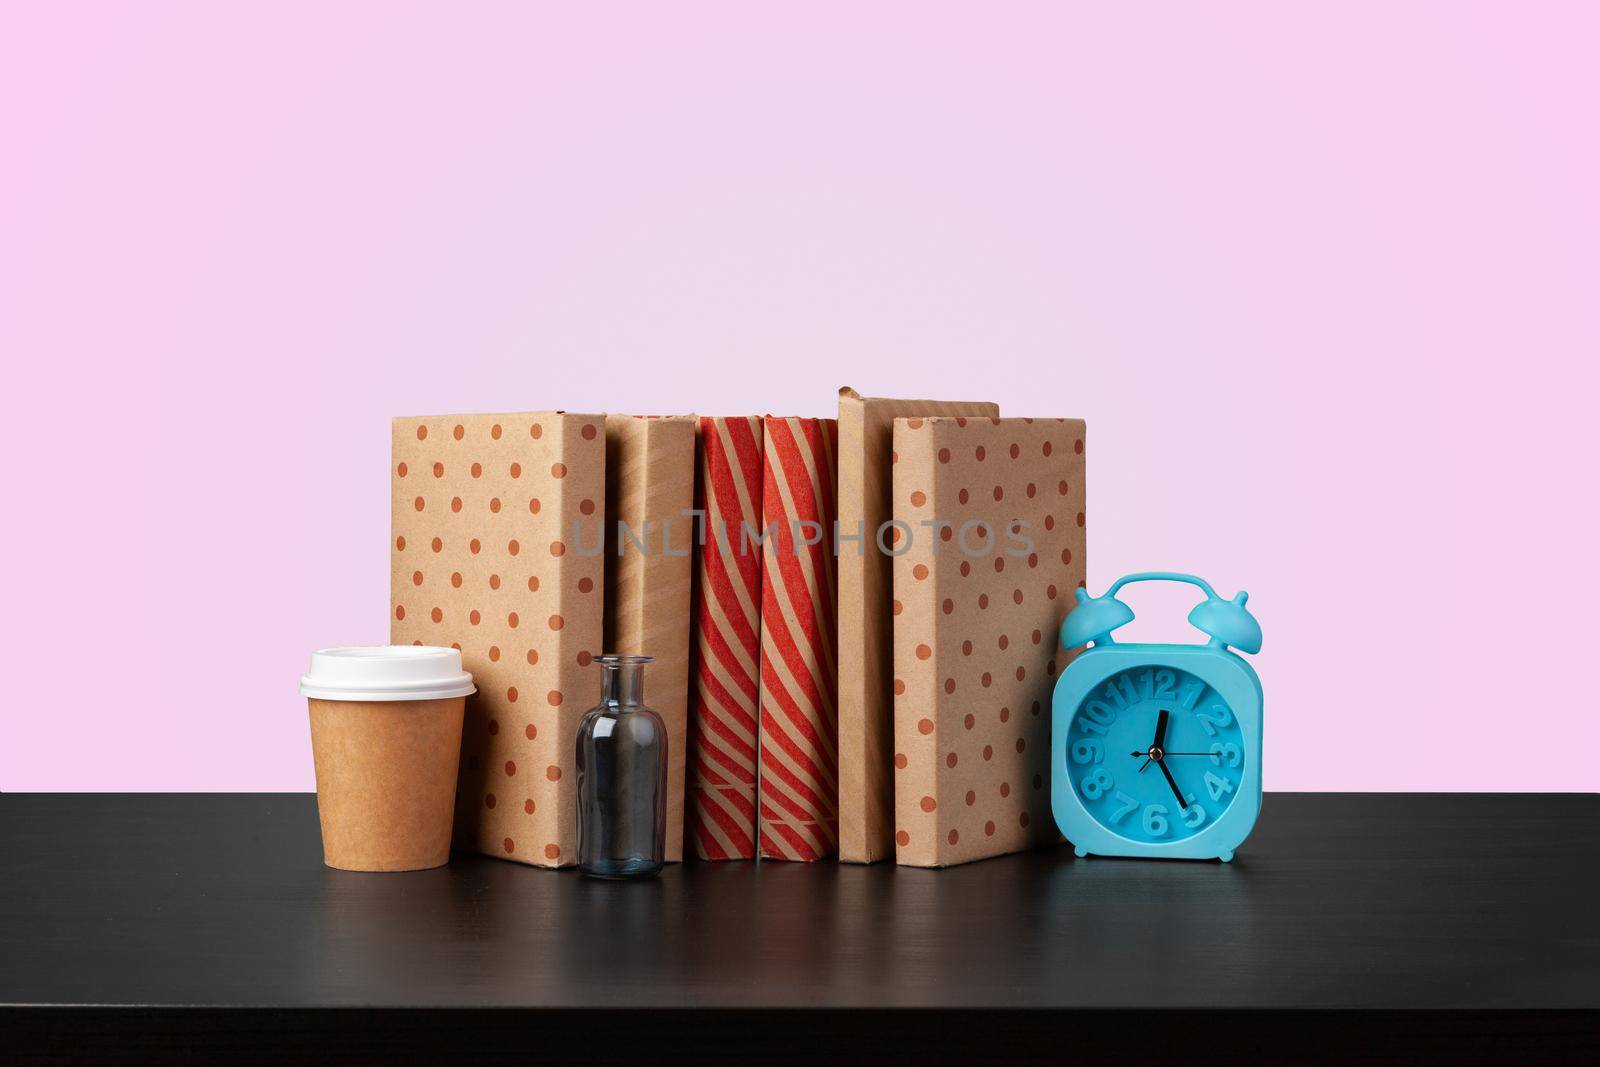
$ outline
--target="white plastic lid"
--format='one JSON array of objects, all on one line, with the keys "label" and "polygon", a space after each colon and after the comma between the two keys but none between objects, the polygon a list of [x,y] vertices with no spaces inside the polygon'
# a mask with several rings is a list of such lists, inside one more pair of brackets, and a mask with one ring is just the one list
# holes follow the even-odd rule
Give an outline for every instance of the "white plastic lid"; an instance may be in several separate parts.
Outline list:
[{"label": "white plastic lid", "polygon": [[476,689],[471,675],[463,670],[459,651],[451,648],[424,646],[355,646],[324,649],[312,653],[310,671],[301,678],[300,692],[304,696],[323,700],[375,702],[425,700],[471,695]]}]

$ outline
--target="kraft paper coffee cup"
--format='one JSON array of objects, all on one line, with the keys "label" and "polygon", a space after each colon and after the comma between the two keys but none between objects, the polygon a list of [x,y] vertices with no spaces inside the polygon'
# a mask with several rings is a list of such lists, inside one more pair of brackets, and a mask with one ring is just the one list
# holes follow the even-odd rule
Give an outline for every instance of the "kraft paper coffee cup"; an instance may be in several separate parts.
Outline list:
[{"label": "kraft paper coffee cup", "polygon": [[351,871],[405,871],[441,866],[448,860],[465,697],[476,691],[471,675],[463,671],[458,650],[415,645],[329,648],[314,653],[300,689],[308,701],[325,864]]}]

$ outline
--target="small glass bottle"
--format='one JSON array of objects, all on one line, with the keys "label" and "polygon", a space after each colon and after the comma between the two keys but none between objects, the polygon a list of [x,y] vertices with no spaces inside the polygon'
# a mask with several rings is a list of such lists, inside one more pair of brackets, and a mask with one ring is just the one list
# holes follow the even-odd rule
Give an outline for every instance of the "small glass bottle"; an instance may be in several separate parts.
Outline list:
[{"label": "small glass bottle", "polygon": [[664,722],[656,712],[643,703],[643,670],[653,657],[628,655],[606,655],[595,659],[601,668],[601,702],[584,715],[578,732],[577,761],[579,806],[578,867],[583,874],[604,878],[646,877],[657,874],[664,864],[668,743]]}]

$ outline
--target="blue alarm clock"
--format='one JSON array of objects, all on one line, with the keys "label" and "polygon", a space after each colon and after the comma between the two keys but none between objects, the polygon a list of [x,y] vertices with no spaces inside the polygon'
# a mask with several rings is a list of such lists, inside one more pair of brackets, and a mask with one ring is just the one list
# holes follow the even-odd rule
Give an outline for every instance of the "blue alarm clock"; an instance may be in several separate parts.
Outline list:
[{"label": "blue alarm clock", "polygon": [[[1101,597],[1091,598],[1083,588],[1076,589],[1077,604],[1063,622],[1061,647],[1069,649],[1093,643],[1063,671],[1053,694],[1051,792],[1054,820],[1079,857],[1089,855],[1230,860],[1255,824],[1261,804],[1263,690],[1256,672],[1234,649],[1254,655],[1263,643],[1260,625],[1246,608],[1247,592],[1227,601],[1196,575],[1147,571],[1123,576]],[[1197,586],[1207,598],[1190,612],[1188,620],[1210,639],[1204,644],[1116,644],[1110,633],[1134,619],[1133,611],[1115,596],[1124,586],[1143,581],[1173,581]]]}]

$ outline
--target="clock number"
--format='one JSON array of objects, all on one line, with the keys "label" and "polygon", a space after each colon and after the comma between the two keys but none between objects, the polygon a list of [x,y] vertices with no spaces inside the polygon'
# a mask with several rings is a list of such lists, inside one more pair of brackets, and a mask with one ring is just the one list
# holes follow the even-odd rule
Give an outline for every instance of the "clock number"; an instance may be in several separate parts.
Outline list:
[{"label": "clock number", "polygon": [[1086,733],[1092,733],[1104,736],[1107,734],[1106,727],[1081,715],[1077,715],[1074,720],[1075,724]]},{"label": "clock number", "polygon": [[1104,748],[1101,742],[1091,738],[1075,741],[1071,747],[1071,758],[1076,764],[1101,763],[1104,757]]},{"label": "clock number", "polygon": [[1175,694],[1176,676],[1172,670],[1166,669],[1160,669],[1155,672],[1155,688],[1153,696],[1158,699],[1171,699]]},{"label": "clock number", "polygon": [[1205,684],[1195,679],[1184,686],[1180,694],[1179,703],[1184,710],[1193,711],[1200,696],[1205,690]]},{"label": "clock number", "polygon": [[1143,826],[1146,833],[1155,837],[1165,836],[1169,829],[1169,823],[1166,817],[1168,811],[1162,804],[1152,804],[1145,807],[1142,818]]},{"label": "clock number", "polygon": [[1086,798],[1096,800],[1103,796],[1114,787],[1114,778],[1103,768],[1097,768],[1080,781],[1080,788]]},{"label": "clock number", "polygon": [[1118,709],[1122,710],[1126,710],[1128,703],[1122,693],[1117,686],[1116,681],[1114,680],[1106,684],[1103,694],[1106,699],[1114,702]]},{"label": "clock number", "polygon": [[1232,716],[1227,705],[1219,704],[1195,713],[1208,736],[1216,736],[1218,727],[1228,727],[1232,722]]},{"label": "clock number", "polygon": [[1232,743],[1225,743],[1215,742],[1210,745],[1210,758],[1214,765],[1221,766],[1225,758],[1229,767],[1238,767],[1243,757],[1238,746]]},{"label": "clock number", "polygon": [[1088,700],[1082,708],[1082,715],[1093,721],[1105,725],[1111,724],[1116,719],[1116,712],[1110,705],[1098,700]]},{"label": "clock number", "polygon": [[1110,819],[1112,823],[1118,823],[1128,815],[1139,808],[1140,803],[1137,799],[1118,789],[1115,793],[1115,798],[1122,806],[1118,808],[1111,814]]},{"label": "clock number", "polygon": [[1190,829],[1194,829],[1202,825],[1206,818],[1205,808],[1194,802],[1194,794],[1190,793],[1185,795],[1185,802],[1187,806],[1183,811],[1181,817],[1184,824]]},{"label": "clock number", "polygon": [[1139,702],[1139,696],[1133,683],[1125,673],[1117,677],[1112,684],[1121,688],[1124,699],[1124,706],[1128,706]]},{"label": "clock number", "polygon": [[1205,781],[1211,800],[1220,801],[1224,795],[1230,793],[1235,789],[1231,780],[1224,776],[1208,771],[1205,775]]}]

